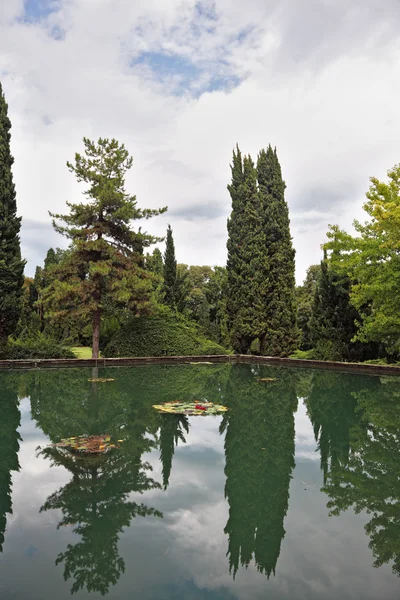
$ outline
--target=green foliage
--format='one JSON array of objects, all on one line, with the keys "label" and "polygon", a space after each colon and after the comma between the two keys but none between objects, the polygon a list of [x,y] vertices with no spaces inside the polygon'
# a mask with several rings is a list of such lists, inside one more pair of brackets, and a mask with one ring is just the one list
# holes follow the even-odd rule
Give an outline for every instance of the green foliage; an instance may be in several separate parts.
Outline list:
[{"label": "green foliage", "polygon": [[148,255],[146,262],[147,267],[151,271],[156,275],[163,276],[164,268],[163,258],[161,251],[156,247],[153,251],[152,255]]},{"label": "green foliage", "polygon": [[[52,319],[62,319],[69,315],[92,321],[93,341],[93,356],[98,357],[100,327],[104,304],[108,299],[115,308],[127,307],[137,315],[151,311],[153,304],[152,274],[144,269],[143,248],[160,240],[140,231],[136,232],[131,229],[130,222],[137,219],[147,219],[166,210],[138,209],[136,198],[125,191],[125,175],[132,165],[132,159],[123,144],[119,144],[116,140],[100,139],[95,143],[84,137],[85,156],[76,153],[74,164],[67,163],[69,170],[74,173],[78,181],[86,183],[88,187],[84,193],[88,202],[76,204],[66,202],[71,212],[67,215],[53,214],[53,225],[57,231],[71,240],[71,246],[67,256],[60,264],[52,267],[52,281],[43,294],[43,299]],[[63,221],[63,226],[56,221]]]},{"label": "green foliage", "polygon": [[171,228],[169,224],[168,226],[166,240],[166,247],[164,257],[164,266],[163,270],[164,280],[164,294],[165,292],[164,303],[168,306],[175,307],[176,303],[177,268],[177,264],[175,256],[175,247]]},{"label": "green foliage", "polygon": [[11,125],[8,115],[8,108],[0,82],[0,342],[4,343],[8,336],[14,332],[20,317],[22,291],[24,280],[23,276],[25,261],[21,259],[20,242],[19,234],[21,223],[21,218],[17,216],[17,209],[15,187],[13,182],[12,167],[14,161],[10,149],[10,133]]},{"label": "green foliage", "polygon": [[239,148],[233,153],[232,180],[228,188],[232,201],[232,211],[228,223],[228,260],[227,264],[228,278],[228,291],[227,304],[228,322],[233,348],[239,353],[256,352],[260,354],[285,356],[295,349],[297,337],[295,305],[294,254],[290,233],[288,209],[284,196],[285,184],[282,179],[281,169],[276,152],[269,146],[267,150],[262,150],[259,154],[256,168],[250,156],[242,158]]},{"label": "green foliage", "polygon": [[364,207],[369,219],[364,223],[355,220],[354,225],[357,235],[353,236],[332,225],[328,234],[330,241],[324,246],[332,252],[331,260],[334,267],[340,274],[345,273],[354,283],[350,292],[351,302],[360,314],[356,337],[359,341],[383,343],[389,353],[394,355],[400,351],[400,262],[398,233],[400,226],[400,164],[388,172],[389,181],[385,183],[371,177],[371,184]]},{"label": "green foliage", "polygon": [[178,264],[177,269],[176,292],[176,307],[184,316],[198,324],[205,336],[225,346],[229,346],[229,337],[226,322],[226,292],[227,282],[226,267],[215,267]]},{"label": "green foliage", "polygon": [[317,281],[315,292],[312,315],[310,321],[310,337],[316,358],[323,360],[362,360],[364,348],[360,343],[351,343],[356,333],[356,322],[359,316],[355,308],[350,304],[350,282],[348,277],[339,275],[325,257],[321,264],[320,276]]},{"label": "green foliage", "polygon": [[128,320],[104,350],[103,354],[107,357],[148,356],[174,356],[220,354],[228,353],[223,347],[201,336],[193,323],[187,321],[164,306],[156,315],[145,317],[135,317]]},{"label": "green foliage", "polygon": [[299,349],[303,351],[311,350],[312,346],[310,324],[315,296],[315,293],[318,279],[320,275],[321,269],[320,265],[311,265],[307,270],[306,277],[302,285],[296,287],[297,317],[297,324],[300,331]]},{"label": "green foliage", "polygon": [[14,338],[10,337],[6,345],[0,349],[0,359],[8,359],[12,360],[23,359],[37,359],[60,358],[75,358],[74,354],[70,349],[63,346],[58,342],[50,338],[43,334],[38,333],[25,338]]},{"label": "green foliage", "polygon": [[164,279],[163,275],[164,271],[164,265],[162,256],[161,251],[157,248],[155,248],[152,254],[147,253],[145,261],[145,268],[153,274],[153,287],[155,299],[156,303],[163,303],[165,297],[164,284]]}]

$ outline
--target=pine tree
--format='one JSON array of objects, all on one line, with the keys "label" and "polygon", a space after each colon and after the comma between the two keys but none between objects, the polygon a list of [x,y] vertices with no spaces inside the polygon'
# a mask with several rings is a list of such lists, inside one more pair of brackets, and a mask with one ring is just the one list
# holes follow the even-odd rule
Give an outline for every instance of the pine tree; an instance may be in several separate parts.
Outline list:
[{"label": "pine tree", "polygon": [[[125,175],[132,165],[132,159],[125,147],[116,140],[100,139],[95,143],[84,137],[85,155],[75,154],[75,164],[67,163],[69,170],[76,175],[78,182],[85,182],[89,187],[84,193],[88,199],[87,203],[74,204],[69,202],[70,215],[51,214],[55,230],[70,239],[72,243],[71,248],[58,266],[52,266],[52,281],[43,294],[44,301],[50,309],[50,316],[54,319],[64,318],[71,314],[84,319],[91,318],[93,331],[92,352],[93,359],[98,357],[99,349],[100,325],[106,300],[115,306],[127,307],[139,314],[151,309],[153,292],[151,274],[143,268],[143,248],[161,240],[145,233],[133,231],[130,226],[131,220],[146,218],[162,213],[166,210],[138,209],[136,198],[125,191]],[[63,221],[65,225],[59,225],[56,221]]]},{"label": "pine tree", "polygon": [[288,209],[284,196],[285,185],[276,152],[270,147],[259,153],[256,169],[250,156],[242,158],[239,148],[233,153],[232,172],[232,182],[228,187],[232,200],[232,211],[228,223],[228,258],[227,265],[228,279],[227,302],[228,323],[232,345],[235,351],[242,353],[249,352],[274,355],[287,355],[295,348],[297,336],[295,301],[294,256],[289,224]]},{"label": "pine tree", "polygon": [[21,257],[19,232],[21,224],[21,218],[17,216],[16,196],[11,167],[14,161],[10,149],[10,133],[11,125],[8,115],[8,108],[0,83],[0,341],[4,341],[15,329],[20,315],[22,292],[24,278],[23,274],[25,262]]},{"label": "pine tree", "polygon": [[164,255],[164,280],[165,298],[164,302],[169,306],[174,307],[176,303],[176,292],[177,270],[177,262],[175,256],[175,247],[171,227],[168,225],[166,241],[166,247]]}]

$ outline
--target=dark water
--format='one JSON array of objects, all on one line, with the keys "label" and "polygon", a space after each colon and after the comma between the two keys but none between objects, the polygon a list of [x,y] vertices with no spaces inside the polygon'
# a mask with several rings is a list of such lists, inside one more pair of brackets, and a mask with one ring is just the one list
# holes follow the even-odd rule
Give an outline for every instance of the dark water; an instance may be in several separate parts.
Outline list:
[{"label": "dark water", "polygon": [[[400,437],[400,378],[367,376],[228,364],[155,366],[99,370],[98,376],[116,378],[108,383],[90,383],[91,369],[75,369],[21,373],[0,372],[0,600],[61,600],[73,593],[76,598],[99,597],[122,600],[197,600],[326,599],[398,600],[400,596]],[[100,458],[78,460],[49,444],[71,435],[108,433],[123,441],[121,449]],[[230,406],[224,417],[188,417],[158,414],[151,405],[173,399],[206,399]],[[259,383],[256,377],[276,377],[275,382]]]}]

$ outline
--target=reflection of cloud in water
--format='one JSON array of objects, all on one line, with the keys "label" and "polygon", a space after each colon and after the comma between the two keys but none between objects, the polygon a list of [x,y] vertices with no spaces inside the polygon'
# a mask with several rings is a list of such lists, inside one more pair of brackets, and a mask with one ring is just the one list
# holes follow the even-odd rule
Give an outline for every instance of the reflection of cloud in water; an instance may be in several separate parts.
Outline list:
[{"label": "reflection of cloud in water", "polygon": [[319,461],[319,455],[316,451],[317,447],[311,422],[307,414],[307,410],[303,400],[299,400],[297,412],[295,414],[295,429],[296,433],[295,442],[295,456],[298,457]]}]

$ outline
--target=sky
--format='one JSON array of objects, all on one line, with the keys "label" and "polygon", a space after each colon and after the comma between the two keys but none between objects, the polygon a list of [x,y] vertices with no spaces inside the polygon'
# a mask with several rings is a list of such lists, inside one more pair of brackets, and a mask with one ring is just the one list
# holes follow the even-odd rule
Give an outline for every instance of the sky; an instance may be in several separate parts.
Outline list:
[{"label": "sky", "polygon": [[254,156],[269,144],[276,146],[287,188],[286,192],[296,257],[296,278],[300,284],[309,265],[319,262],[328,224],[337,224],[350,231],[354,217],[364,220],[363,204],[371,175],[384,180],[387,170],[400,161],[400,112],[397,107],[400,94],[400,3],[395,0],[238,0],[6,0],[0,1],[0,75],[12,123],[12,148],[19,215],[23,216],[21,239],[23,256],[27,259],[27,275],[32,275],[37,264],[42,264],[48,247],[66,247],[66,240],[53,231],[48,211],[66,213],[65,201],[79,202],[84,189],[67,169],[66,162],[83,149],[82,138],[112,137],[124,143],[135,160],[127,179],[127,191],[136,194],[140,208],[168,206],[168,212],[145,223],[142,228],[155,235],[164,235],[169,222],[173,230],[178,263],[224,265],[226,260],[227,220],[232,206],[227,189],[233,147],[238,143],[242,152]]}]

